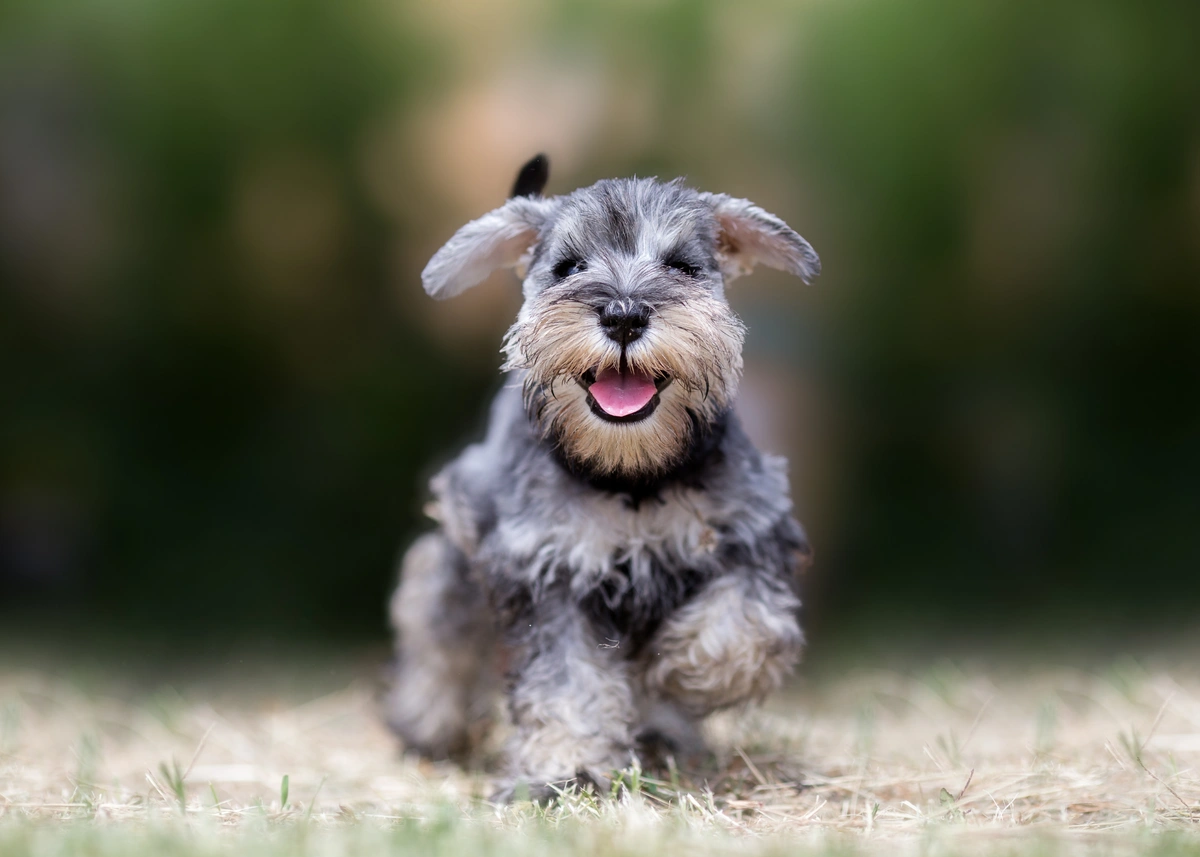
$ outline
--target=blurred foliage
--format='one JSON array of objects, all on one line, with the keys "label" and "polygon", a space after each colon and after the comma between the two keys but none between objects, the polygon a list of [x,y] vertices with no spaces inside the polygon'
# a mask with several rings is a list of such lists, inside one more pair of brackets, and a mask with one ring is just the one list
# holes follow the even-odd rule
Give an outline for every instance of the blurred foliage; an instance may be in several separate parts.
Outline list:
[{"label": "blurred foliage", "polygon": [[1185,619],[1200,605],[1200,550],[1190,531],[1200,512],[1200,76],[1195,48],[1200,9],[1194,4],[891,1],[719,4],[706,2],[506,4],[507,30],[470,23],[485,7],[447,4],[441,30],[407,3],[372,0],[18,0],[0,11],[0,611],[22,616],[38,604],[61,616],[188,630],[301,626],[311,632],[379,634],[395,552],[420,525],[421,478],[476,427],[495,377],[497,332],[466,357],[392,292],[413,289],[426,254],[472,211],[446,211],[417,145],[394,154],[400,178],[383,204],[364,164],[371,130],[395,117],[407,138],[421,138],[426,110],[470,85],[469,56],[553,69],[594,68],[609,97],[561,189],[609,174],[681,174],[712,190],[763,187],[822,253],[826,272],[813,296],[745,300],[751,324],[797,376],[815,379],[831,464],[825,489],[800,492],[815,514],[819,570],[809,597],[819,628],[881,613],[921,623],[939,618],[968,633],[1046,607]]},{"label": "blurred foliage", "polygon": [[181,3],[32,4],[9,12],[5,27],[4,176],[10,190],[8,235],[0,310],[0,384],[6,392],[0,458],[6,505],[6,588],[23,581],[62,602],[171,627],[248,626],[263,621],[376,631],[398,538],[417,516],[419,475],[443,444],[446,427],[468,425],[491,380],[459,374],[453,366],[423,372],[429,341],[396,315],[382,287],[387,230],[354,181],[357,135],[370,116],[410,97],[416,66],[431,63],[401,28],[380,28],[378,10],[359,2],[199,0]]},{"label": "blurred foliage", "polygon": [[1126,617],[1187,622],[1197,608],[1200,546],[1188,533],[1200,510],[1200,233],[1200,77],[1194,39],[1200,15],[1196,6],[1059,3],[962,4],[930,0],[919,4],[852,4],[821,16],[826,33],[794,70],[800,110],[780,135],[822,168],[840,246],[854,254],[844,270],[828,370],[848,407],[851,521],[841,534],[840,564],[870,571],[871,601],[919,619],[935,601],[961,617],[991,606],[989,618],[1010,621],[1050,604]]}]

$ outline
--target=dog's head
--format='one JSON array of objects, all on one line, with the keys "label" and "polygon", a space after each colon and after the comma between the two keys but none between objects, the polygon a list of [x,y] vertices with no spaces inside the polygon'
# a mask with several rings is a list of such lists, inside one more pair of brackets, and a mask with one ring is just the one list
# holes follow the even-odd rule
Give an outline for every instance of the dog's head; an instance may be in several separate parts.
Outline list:
[{"label": "dog's head", "polygon": [[524,304],[505,341],[506,371],[522,370],[530,416],[573,467],[594,475],[650,480],[678,465],[695,443],[732,406],[742,366],[743,326],[725,300],[725,284],[761,263],[809,280],[819,274],[820,261],[809,244],[781,220],[743,199],[694,191],[677,180],[665,184],[652,179],[606,180],[564,196],[542,198],[546,164],[535,159],[518,178],[516,195],[501,207],[464,226],[432,259],[422,274],[426,292],[439,299],[459,294],[499,267],[516,267],[524,278]]}]

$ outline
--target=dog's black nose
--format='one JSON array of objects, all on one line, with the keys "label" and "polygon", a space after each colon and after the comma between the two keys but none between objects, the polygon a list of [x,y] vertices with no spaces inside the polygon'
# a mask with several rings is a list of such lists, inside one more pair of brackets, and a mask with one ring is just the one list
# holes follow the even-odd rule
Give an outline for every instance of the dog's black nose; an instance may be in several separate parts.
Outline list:
[{"label": "dog's black nose", "polygon": [[651,312],[649,305],[644,303],[626,300],[611,300],[600,312],[600,322],[607,336],[624,347],[641,337],[649,323]]}]

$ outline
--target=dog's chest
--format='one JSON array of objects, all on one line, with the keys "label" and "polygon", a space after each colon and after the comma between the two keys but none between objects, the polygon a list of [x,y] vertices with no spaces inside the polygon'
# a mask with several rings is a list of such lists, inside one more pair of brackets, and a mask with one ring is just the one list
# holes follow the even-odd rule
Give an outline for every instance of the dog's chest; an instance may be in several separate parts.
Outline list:
[{"label": "dog's chest", "polygon": [[627,579],[630,586],[648,585],[653,577],[711,565],[718,544],[721,521],[709,498],[701,492],[678,487],[634,505],[625,496],[596,492],[567,497],[557,504],[550,504],[503,527],[508,554],[530,560],[526,572],[535,578],[569,578],[571,589],[580,595],[614,576]]},{"label": "dog's chest", "polygon": [[689,599],[716,569],[720,526],[709,498],[696,491],[676,489],[635,505],[619,495],[579,495],[553,508],[537,523],[530,521],[510,532],[525,543],[508,545],[532,559],[525,568],[526,581],[534,601],[550,590],[569,591],[599,637],[632,658],[667,616]]}]

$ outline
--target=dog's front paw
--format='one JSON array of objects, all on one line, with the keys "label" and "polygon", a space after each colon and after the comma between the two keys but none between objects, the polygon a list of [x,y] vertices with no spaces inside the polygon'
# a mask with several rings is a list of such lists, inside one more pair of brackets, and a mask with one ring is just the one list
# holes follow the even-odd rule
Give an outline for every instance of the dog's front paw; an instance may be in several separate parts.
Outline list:
[{"label": "dog's front paw", "polygon": [[790,593],[767,590],[757,591],[744,580],[731,574],[712,583],[700,595],[669,619],[648,648],[645,682],[655,693],[670,700],[692,717],[702,717],[715,710],[761,699],[778,688],[798,660],[804,640],[794,613],[800,604]]},{"label": "dog's front paw", "polygon": [[551,806],[564,795],[586,792],[597,795],[605,795],[609,793],[612,783],[611,778],[598,773],[579,769],[574,776],[548,780],[536,777],[527,777],[515,778],[504,783],[491,795],[490,802],[497,804],[507,804],[527,801],[542,806]]}]

